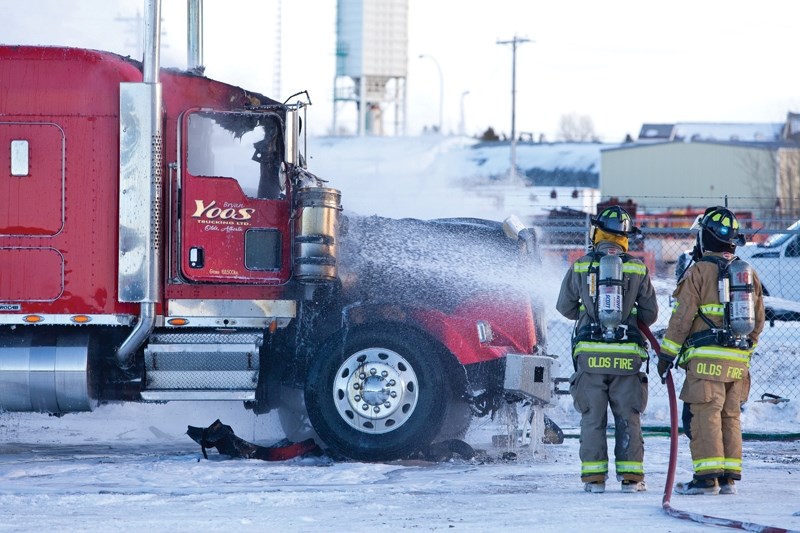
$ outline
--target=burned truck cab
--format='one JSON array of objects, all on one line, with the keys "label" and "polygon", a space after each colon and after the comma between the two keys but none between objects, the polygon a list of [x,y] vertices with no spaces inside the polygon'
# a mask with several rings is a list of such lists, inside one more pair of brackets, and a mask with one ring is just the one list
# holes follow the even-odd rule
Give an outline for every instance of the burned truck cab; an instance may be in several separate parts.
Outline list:
[{"label": "burned truck cab", "polygon": [[[518,281],[535,275],[534,252],[516,232],[506,236],[501,222],[472,220],[402,220],[344,215],[340,192],[306,170],[300,146],[300,120],[308,101],[285,103],[187,71],[161,69],[107,52],[69,48],[0,46],[0,83],[4,88],[0,119],[0,167],[11,171],[0,175],[0,411],[64,413],[92,410],[103,403],[125,401],[232,400],[261,413],[277,408],[285,430],[304,420],[328,448],[354,459],[383,460],[406,457],[437,439],[464,435],[473,415],[487,415],[504,402],[549,403],[552,384],[544,337],[544,317]],[[499,284],[465,274],[464,263],[496,273]]]}]

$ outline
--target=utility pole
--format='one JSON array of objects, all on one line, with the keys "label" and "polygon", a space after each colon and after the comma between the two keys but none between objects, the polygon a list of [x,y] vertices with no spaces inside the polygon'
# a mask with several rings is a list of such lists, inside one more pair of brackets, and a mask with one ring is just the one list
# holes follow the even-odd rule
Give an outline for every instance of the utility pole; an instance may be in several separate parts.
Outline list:
[{"label": "utility pole", "polygon": [[272,97],[277,100],[281,100],[282,86],[281,73],[282,75],[282,65],[281,61],[282,57],[282,0],[277,0],[276,13],[276,23],[275,46],[273,68],[273,93]]},{"label": "utility pole", "polygon": [[461,96],[460,105],[460,110],[459,133],[460,136],[464,136],[466,131],[465,119],[464,108],[464,98],[471,93],[469,90],[462,92]]},{"label": "utility pole", "polygon": [[[144,47],[142,36],[144,33],[145,22],[143,16],[139,10],[137,10],[136,16],[128,17],[117,16],[114,20],[125,23],[129,26],[124,32],[133,34],[133,37],[129,39],[127,37],[124,45],[126,47],[132,47],[135,51],[130,55],[136,59],[143,59]],[[169,48],[168,44],[161,42],[161,49],[165,49]],[[167,35],[166,30],[162,30],[160,35],[163,37]]]},{"label": "utility pole", "polygon": [[188,0],[187,5],[187,70],[194,71],[202,75],[204,69],[203,62],[203,0]]},{"label": "utility pole", "polygon": [[500,45],[511,45],[512,49],[512,105],[511,128],[511,138],[510,175],[513,179],[517,175],[516,154],[516,127],[515,123],[516,89],[516,54],[518,46],[531,41],[526,38],[520,38],[515,35],[512,40],[500,41],[496,42]]},{"label": "utility pole", "polygon": [[118,16],[115,20],[122,22],[127,23],[128,27],[125,31],[125,33],[132,33],[134,37],[131,40],[126,38],[125,47],[133,47],[134,51],[132,57],[138,59],[142,58],[143,50],[142,52],[143,45],[142,41],[143,29],[143,19],[140,11],[138,9],[135,17],[122,17]]}]

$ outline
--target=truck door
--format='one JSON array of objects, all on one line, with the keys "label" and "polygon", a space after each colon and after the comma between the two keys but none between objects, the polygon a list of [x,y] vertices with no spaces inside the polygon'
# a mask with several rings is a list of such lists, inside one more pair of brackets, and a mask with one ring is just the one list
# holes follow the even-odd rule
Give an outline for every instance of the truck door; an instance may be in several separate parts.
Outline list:
[{"label": "truck door", "polygon": [[290,277],[290,204],[281,171],[283,151],[283,131],[281,118],[275,113],[196,111],[184,113],[181,122],[181,142],[180,197],[179,266],[182,277],[192,282],[281,284]]}]

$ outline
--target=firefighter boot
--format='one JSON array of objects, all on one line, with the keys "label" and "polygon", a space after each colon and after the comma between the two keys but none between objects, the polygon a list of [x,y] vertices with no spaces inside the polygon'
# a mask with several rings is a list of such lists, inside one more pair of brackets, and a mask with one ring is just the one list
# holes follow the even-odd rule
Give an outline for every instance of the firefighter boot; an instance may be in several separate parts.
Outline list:
[{"label": "firefighter boot", "polygon": [[675,485],[675,493],[686,495],[700,495],[702,494],[715,495],[719,494],[720,490],[716,478],[704,479],[699,479],[695,478],[691,481],[686,483],[680,482]]},{"label": "firefighter boot", "polygon": [[736,494],[737,491],[735,486],[735,482],[733,478],[724,476],[717,479],[720,487],[719,494],[727,495],[732,494]]},{"label": "firefighter boot", "polygon": [[592,482],[588,482],[584,484],[584,491],[592,493],[605,493],[605,481],[594,481]]},{"label": "firefighter boot", "polygon": [[647,490],[646,484],[644,480],[639,481],[627,480],[623,480],[621,483],[621,491],[625,493],[643,492]]}]

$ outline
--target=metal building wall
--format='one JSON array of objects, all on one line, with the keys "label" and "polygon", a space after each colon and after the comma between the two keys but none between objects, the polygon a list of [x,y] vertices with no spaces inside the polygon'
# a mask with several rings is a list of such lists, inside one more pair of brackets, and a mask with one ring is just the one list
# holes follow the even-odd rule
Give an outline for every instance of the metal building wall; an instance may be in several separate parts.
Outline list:
[{"label": "metal building wall", "polygon": [[778,194],[780,201],[776,203],[776,216],[792,219],[800,218],[800,148],[790,147],[783,147],[778,152],[778,159],[780,167],[780,177],[778,181]]},{"label": "metal building wall", "polygon": [[774,160],[775,150],[768,146],[760,147],[704,142],[671,142],[609,149],[601,151],[600,185],[602,197],[631,198],[647,211],[657,211],[671,208],[704,207],[713,203],[722,203],[727,194],[730,208],[759,211],[759,215],[773,208],[776,194],[777,170]]}]

